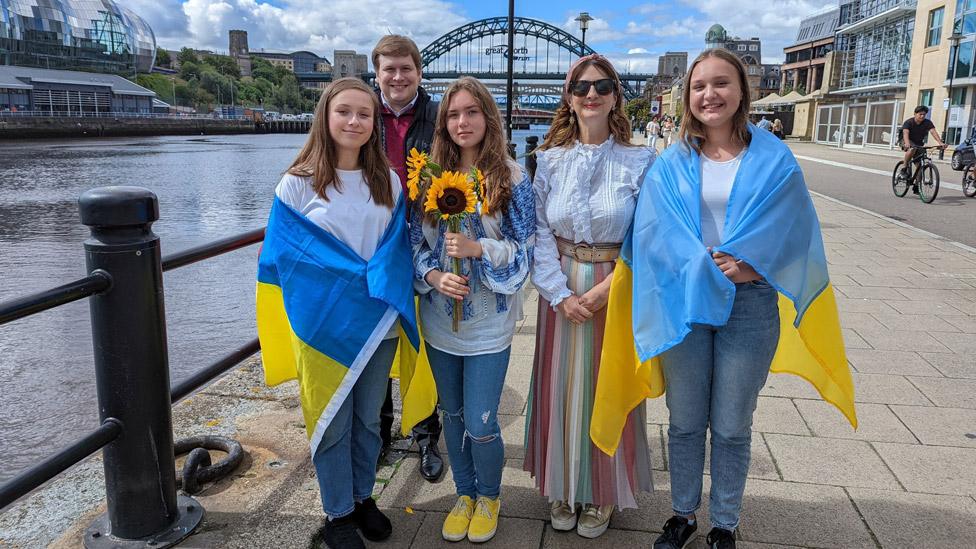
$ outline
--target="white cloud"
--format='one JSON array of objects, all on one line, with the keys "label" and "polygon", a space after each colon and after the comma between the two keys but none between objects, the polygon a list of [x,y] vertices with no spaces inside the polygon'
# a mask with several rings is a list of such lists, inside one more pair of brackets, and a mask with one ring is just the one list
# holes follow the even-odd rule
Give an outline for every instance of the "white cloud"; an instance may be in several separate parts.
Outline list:
[{"label": "white cloud", "polygon": [[643,48],[632,48],[627,51],[628,56],[629,55],[642,54],[646,54],[650,53],[647,49]]},{"label": "white cloud", "polygon": [[335,49],[351,49],[368,54],[381,36],[391,32],[411,36],[421,47],[468,20],[456,5],[442,0],[399,0],[394,11],[387,0],[281,0],[272,4],[265,0],[127,0],[131,9],[145,18],[153,28],[160,46],[173,49],[185,46],[224,52],[228,49],[228,30],[233,29],[247,30],[250,49],[257,51],[262,49],[277,51],[309,50],[331,58]]}]

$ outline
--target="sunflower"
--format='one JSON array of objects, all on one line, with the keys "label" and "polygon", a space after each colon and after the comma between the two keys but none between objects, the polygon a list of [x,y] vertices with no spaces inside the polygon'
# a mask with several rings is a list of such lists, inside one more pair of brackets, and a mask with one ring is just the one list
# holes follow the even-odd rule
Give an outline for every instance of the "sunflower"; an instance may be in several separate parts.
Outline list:
[{"label": "sunflower", "polygon": [[432,177],[431,184],[427,192],[424,207],[426,212],[439,212],[441,219],[447,219],[452,216],[474,213],[477,200],[472,183],[465,174],[456,172],[446,171],[439,176]]},{"label": "sunflower", "polygon": [[407,184],[410,200],[415,200],[419,192],[419,180],[424,169],[427,165],[429,158],[426,153],[420,153],[416,148],[412,148],[406,160],[406,164],[408,168],[407,177]]},{"label": "sunflower", "polygon": [[490,215],[490,213],[484,186],[485,180],[484,176],[480,169],[473,167],[471,171],[471,174],[475,182],[478,197],[482,204],[482,215]]}]

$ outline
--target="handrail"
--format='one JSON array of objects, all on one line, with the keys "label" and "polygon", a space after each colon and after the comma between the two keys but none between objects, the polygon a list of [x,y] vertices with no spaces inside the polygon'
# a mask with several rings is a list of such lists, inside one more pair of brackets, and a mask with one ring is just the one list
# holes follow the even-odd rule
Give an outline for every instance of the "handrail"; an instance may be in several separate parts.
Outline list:
[{"label": "handrail", "polygon": [[225,238],[168,255],[162,258],[162,268],[164,272],[207,259],[263,241],[265,232],[264,227],[241,234]]},{"label": "handrail", "polygon": [[106,271],[96,270],[86,277],[54,288],[5,302],[0,304],[0,325],[28,316],[105,291],[111,286],[111,277]]},{"label": "handrail", "polygon": [[108,418],[97,428],[75,442],[69,445],[40,463],[23,472],[0,486],[0,509],[2,509],[86,458],[116,439],[122,432],[122,423],[113,418]]},{"label": "handrail", "polygon": [[171,399],[174,403],[179,401],[254,354],[260,350],[259,342],[256,338],[209,366],[199,370],[191,376],[171,388]]},{"label": "handrail", "polygon": [[[104,457],[108,512],[94,522],[87,533],[107,539],[135,540],[157,535],[157,541],[177,542],[199,525],[203,510],[190,497],[176,494],[171,418],[171,406],[257,352],[260,347],[256,338],[175,385],[167,385],[168,377],[161,279],[155,273],[171,270],[263,241],[265,227],[173,253],[160,260],[158,237],[148,229],[158,217],[158,201],[150,191],[133,187],[109,187],[87,191],[79,201],[83,223],[92,228],[92,238],[84,243],[90,276],[34,294],[0,304],[0,325],[86,297],[99,296],[91,301],[92,331],[95,342],[95,374],[102,425],[0,486],[0,510],[101,449]],[[146,490],[163,498],[145,498]],[[146,229],[133,233],[131,226],[142,226]],[[124,436],[129,431],[140,436]],[[136,250],[135,254],[118,252]]]}]

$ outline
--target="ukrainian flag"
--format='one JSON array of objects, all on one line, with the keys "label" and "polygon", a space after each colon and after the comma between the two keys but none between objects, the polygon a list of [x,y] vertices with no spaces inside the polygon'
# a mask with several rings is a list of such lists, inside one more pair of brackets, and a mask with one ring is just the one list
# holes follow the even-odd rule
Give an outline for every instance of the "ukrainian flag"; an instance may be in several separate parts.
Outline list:
[{"label": "ukrainian flag", "polygon": [[[682,145],[668,149],[652,166],[644,181],[631,231],[624,244],[612,280],[601,362],[590,433],[595,444],[610,455],[616,451],[627,414],[644,399],[661,396],[666,388],[658,356],[683,340],[695,323],[723,326],[729,318],[736,288],[717,268],[701,240],[700,158],[694,150]],[[830,283],[820,226],[801,171],[790,150],[774,135],[750,125],[752,140],[741,162],[729,199],[723,242],[715,249],[746,261],[778,291],[781,333],[771,372],[796,374],[811,383],[825,400],[838,408],[856,429],[854,389],[845,351],[833,289]]]},{"label": "ukrainian flag", "polygon": [[405,431],[430,414],[436,401],[428,366],[418,362],[419,337],[413,286],[413,268],[404,210],[406,199],[400,199],[374,256],[368,262],[330,233],[315,224],[276,197],[271,212],[259,261],[257,289],[257,323],[267,385],[273,386],[292,379],[299,380],[302,409],[313,455],[325,431],[365,366],[396,320],[400,320],[399,372],[404,400],[403,422]]}]

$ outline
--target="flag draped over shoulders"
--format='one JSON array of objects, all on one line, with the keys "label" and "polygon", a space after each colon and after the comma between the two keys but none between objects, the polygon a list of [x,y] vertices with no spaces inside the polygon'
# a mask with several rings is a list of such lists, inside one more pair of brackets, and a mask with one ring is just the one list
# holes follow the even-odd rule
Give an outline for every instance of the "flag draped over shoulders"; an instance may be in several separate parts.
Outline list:
[{"label": "flag draped over shoulders", "polygon": [[[326,429],[367,363],[396,320],[400,319],[399,369],[402,389],[411,385],[412,376],[424,366],[416,364],[420,344],[412,285],[413,271],[404,213],[405,196],[399,201],[374,255],[367,262],[342,241],[275,197],[259,261],[257,288],[257,322],[266,383],[273,386],[292,379],[299,380],[302,409],[313,455]],[[426,411],[411,409],[410,416],[421,420],[432,412],[435,396],[404,401],[404,418],[408,415],[408,407],[426,407]]]},{"label": "flag draped over shoulders", "polygon": [[[669,148],[650,169],[642,188],[631,232],[626,239],[614,273],[608,306],[606,338],[615,338],[615,345],[604,345],[590,434],[595,444],[611,455],[616,449],[627,413],[644,398],[661,396],[666,386],[657,356],[681,342],[695,323],[722,326],[728,321],[735,295],[735,285],[718,269],[702,241],[700,156],[692,149],[683,145]],[[715,249],[747,262],[779,292],[781,335],[770,371],[795,374],[807,380],[856,427],[853,384],[845,352],[833,290],[830,284],[820,226],[801,171],[790,150],[772,134],[749,127],[753,138],[740,164],[729,198],[722,244]]]}]

